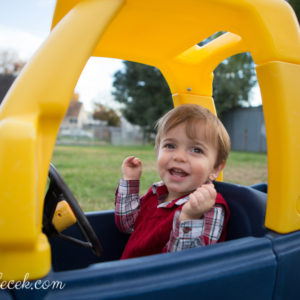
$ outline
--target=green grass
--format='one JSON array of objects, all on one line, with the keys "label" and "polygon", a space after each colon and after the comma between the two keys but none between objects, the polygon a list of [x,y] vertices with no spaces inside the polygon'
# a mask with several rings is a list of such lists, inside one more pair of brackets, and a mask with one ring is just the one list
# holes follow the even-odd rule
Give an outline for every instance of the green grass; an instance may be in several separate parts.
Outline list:
[{"label": "green grass", "polygon": [[123,160],[126,156],[133,155],[140,157],[143,162],[143,168],[144,170],[141,182],[141,193],[145,192],[153,182],[158,180],[156,172],[155,154],[152,147],[125,147],[103,146],[95,147],[73,146],[56,146],[52,161],[56,167],[60,172],[85,211],[113,208],[114,200],[114,193],[119,179],[122,175],[121,170],[121,165]]},{"label": "green grass", "polygon": [[[124,158],[130,155],[134,155],[142,159],[143,163],[143,174],[141,180],[141,194],[145,193],[152,183],[159,180],[156,169],[156,157],[152,146],[114,146],[106,145],[104,146],[56,146],[54,152],[52,161],[67,183],[82,207],[86,211],[109,209],[114,208],[114,194],[119,179],[122,175],[121,170],[121,165]],[[266,181],[266,171],[267,159],[265,154],[258,154],[238,152],[232,152],[229,158],[224,175],[224,180],[244,184],[251,184],[263,181]],[[247,172],[241,176],[244,169]],[[251,174],[258,175],[252,178]]]},{"label": "green grass", "polygon": [[228,165],[245,165],[243,164],[257,165],[266,164],[267,162],[267,157],[265,153],[256,153],[240,152],[232,151],[230,154],[228,161]]}]

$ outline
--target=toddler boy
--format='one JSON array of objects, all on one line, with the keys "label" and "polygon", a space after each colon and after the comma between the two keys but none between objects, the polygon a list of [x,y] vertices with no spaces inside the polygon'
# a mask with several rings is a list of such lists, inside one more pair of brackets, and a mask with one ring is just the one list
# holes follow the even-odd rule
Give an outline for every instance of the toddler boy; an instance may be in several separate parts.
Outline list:
[{"label": "toddler boy", "polygon": [[230,139],[228,133],[219,119],[208,110],[196,104],[185,104],[171,110],[158,121],[158,130],[155,143],[158,173],[162,181],[154,184],[143,197],[139,198],[139,181],[142,174],[142,163],[140,159],[133,156],[127,157],[122,164],[123,179],[120,179],[116,194],[115,209],[115,216],[116,224],[120,231],[131,234],[127,244],[122,255],[122,259],[149,255],[166,252],[172,252],[212,244],[225,239],[227,222],[230,214],[227,204],[221,195],[217,193],[212,182],[216,179],[224,167],[230,150]]}]

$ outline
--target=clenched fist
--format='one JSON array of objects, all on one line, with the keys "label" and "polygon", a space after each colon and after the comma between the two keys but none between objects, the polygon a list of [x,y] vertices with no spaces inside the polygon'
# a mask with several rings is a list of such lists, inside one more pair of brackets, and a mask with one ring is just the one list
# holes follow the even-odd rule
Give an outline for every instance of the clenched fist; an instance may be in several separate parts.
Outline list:
[{"label": "clenched fist", "polygon": [[189,201],[188,201],[183,205],[179,218],[180,221],[188,220],[199,219],[214,206],[216,198],[217,193],[212,183],[207,183],[198,188],[192,193],[189,196]]},{"label": "clenched fist", "polygon": [[139,180],[142,174],[142,162],[140,159],[133,156],[128,156],[130,157],[125,158],[122,165],[123,178],[126,180]]}]

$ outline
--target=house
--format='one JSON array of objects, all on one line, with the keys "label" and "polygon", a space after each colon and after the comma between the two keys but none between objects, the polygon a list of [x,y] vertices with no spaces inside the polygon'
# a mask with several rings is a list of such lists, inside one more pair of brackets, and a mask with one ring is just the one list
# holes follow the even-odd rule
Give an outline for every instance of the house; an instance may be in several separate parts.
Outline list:
[{"label": "house", "polygon": [[60,127],[59,135],[59,139],[69,137],[73,138],[77,141],[78,138],[86,138],[100,140],[108,142],[114,145],[120,145],[141,144],[143,135],[140,127],[131,124],[122,117],[120,127],[112,127],[107,125],[107,121],[95,120],[93,119],[92,115],[85,111],[83,104],[79,100],[79,94],[74,94],[68,109]]},{"label": "house", "polygon": [[74,94],[69,106],[69,107],[63,120],[61,124],[59,134],[60,136],[87,137],[91,138],[94,136],[88,131],[84,130],[84,128],[88,126],[90,122],[90,118],[89,114],[84,110],[83,102],[82,104],[79,100],[79,96],[78,94]]},{"label": "house", "polygon": [[61,124],[60,130],[61,129],[72,129],[77,128],[82,129],[84,125],[88,123],[88,114],[84,109],[83,105],[84,104],[79,101],[79,96],[78,94],[74,94],[69,106],[69,107],[63,120]]}]

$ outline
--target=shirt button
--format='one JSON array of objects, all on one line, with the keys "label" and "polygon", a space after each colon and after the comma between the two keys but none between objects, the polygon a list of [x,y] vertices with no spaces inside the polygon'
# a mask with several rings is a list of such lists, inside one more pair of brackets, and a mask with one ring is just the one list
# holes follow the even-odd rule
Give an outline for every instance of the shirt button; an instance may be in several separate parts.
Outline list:
[{"label": "shirt button", "polygon": [[189,233],[191,231],[191,227],[184,227],[183,230],[184,233]]}]

